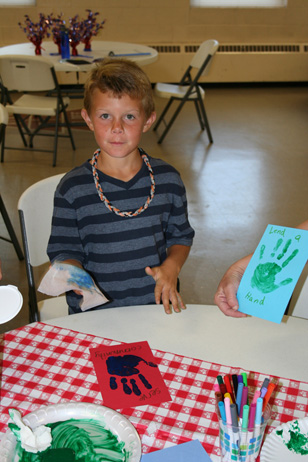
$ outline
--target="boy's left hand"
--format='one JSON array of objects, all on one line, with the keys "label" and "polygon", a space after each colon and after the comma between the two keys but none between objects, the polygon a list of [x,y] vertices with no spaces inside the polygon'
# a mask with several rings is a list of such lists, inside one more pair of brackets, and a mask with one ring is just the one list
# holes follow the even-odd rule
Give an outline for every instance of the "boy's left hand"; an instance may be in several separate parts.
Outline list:
[{"label": "boy's left hand", "polygon": [[169,267],[167,270],[162,264],[162,266],[152,267],[146,267],[145,272],[155,280],[156,284],[154,292],[156,304],[160,304],[162,301],[166,314],[171,314],[172,312],[171,304],[175,312],[179,313],[183,309],[187,309],[179,293],[176,288],[177,286],[177,275],[173,274]]}]

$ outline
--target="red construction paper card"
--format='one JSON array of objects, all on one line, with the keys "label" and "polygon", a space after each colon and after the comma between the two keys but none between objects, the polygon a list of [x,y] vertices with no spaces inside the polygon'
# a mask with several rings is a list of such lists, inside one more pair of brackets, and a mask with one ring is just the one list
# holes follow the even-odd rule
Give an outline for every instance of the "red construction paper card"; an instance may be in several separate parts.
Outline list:
[{"label": "red construction paper card", "polygon": [[131,343],[113,346],[101,346],[97,348],[90,349],[90,353],[102,395],[104,405],[114,409],[119,409],[151,404],[156,405],[166,401],[171,401],[171,397],[162,377],[147,341],[141,342]]}]

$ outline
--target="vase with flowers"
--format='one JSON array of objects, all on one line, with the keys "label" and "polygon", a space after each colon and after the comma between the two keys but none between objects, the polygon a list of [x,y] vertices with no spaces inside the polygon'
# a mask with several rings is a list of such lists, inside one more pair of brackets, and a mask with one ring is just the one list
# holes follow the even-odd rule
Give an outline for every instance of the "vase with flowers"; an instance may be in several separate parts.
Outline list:
[{"label": "vase with flowers", "polygon": [[75,16],[69,19],[70,26],[69,28],[70,44],[72,48],[72,55],[74,56],[78,55],[77,47],[80,42],[84,43],[85,46],[84,51],[91,51],[91,38],[97,35],[100,29],[102,29],[105,22],[105,20],[100,23],[97,23],[97,17],[99,13],[94,13],[88,9],[88,15],[86,19],[79,20],[79,15],[75,15]]},{"label": "vase with flowers", "polygon": [[83,22],[83,35],[81,41],[85,44],[84,51],[91,51],[91,39],[92,37],[97,35],[100,29],[102,29],[105,22],[105,20],[99,23],[96,22],[97,18],[99,14],[98,12],[94,13],[89,9],[85,10],[88,12],[88,16]]},{"label": "vase with flowers", "polygon": [[83,22],[78,20],[79,19],[79,15],[75,15],[75,16],[69,19],[69,39],[72,50],[72,56],[77,56],[78,52],[77,47],[80,42],[82,38],[83,30]]},{"label": "vase with flowers", "polygon": [[50,36],[49,29],[49,25],[47,20],[41,12],[39,15],[39,21],[36,23],[33,22],[28,15],[25,15],[25,19],[23,25],[20,21],[18,24],[21,28],[26,34],[27,38],[34,44],[35,48],[35,55],[41,55],[41,45],[44,38]]},{"label": "vase with flowers", "polygon": [[62,12],[59,16],[55,16],[52,14],[48,15],[47,19],[50,27],[54,43],[57,45],[58,49],[58,54],[61,55],[61,32],[63,28],[64,26],[65,28],[65,22],[62,17],[63,15]]}]

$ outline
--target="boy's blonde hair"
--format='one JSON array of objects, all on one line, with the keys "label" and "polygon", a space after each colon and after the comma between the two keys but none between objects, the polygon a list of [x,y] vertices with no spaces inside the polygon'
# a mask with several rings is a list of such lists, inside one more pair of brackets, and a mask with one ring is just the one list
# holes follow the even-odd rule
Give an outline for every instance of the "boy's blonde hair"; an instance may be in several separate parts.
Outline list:
[{"label": "boy's blonde hair", "polygon": [[84,107],[89,115],[91,111],[92,96],[95,89],[99,89],[103,93],[111,92],[115,97],[119,98],[124,95],[128,95],[130,98],[140,100],[144,109],[147,120],[155,109],[152,88],[151,84],[146,74],[138,65],[131,61],[123,59],[113,58],[105,59],[92,70],[85,84],[84,99]]}]

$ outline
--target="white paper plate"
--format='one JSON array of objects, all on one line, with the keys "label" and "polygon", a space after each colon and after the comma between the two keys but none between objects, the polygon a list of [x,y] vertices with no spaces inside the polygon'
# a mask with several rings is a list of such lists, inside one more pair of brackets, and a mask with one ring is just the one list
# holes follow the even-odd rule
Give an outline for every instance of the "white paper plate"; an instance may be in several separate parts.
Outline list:
[{"label": "white paper plate", "polygon": [[10,285],[5,286],[0,286],[0,324],[6,323],[15,317],[19,312],[22,307],[23,302],[23,298],[16,286]]},{"label": "white paper plate", "polygon": [[[303,419],[297,419],[281,425],[273,430],[271,434],[267,436],[262,448],[260,458],[260,462],[296,462],[300,461],[304,462],[308,462],[308,454],[304,455],[289,449],[286,444],[291,440],[290,430],[295,432],[296,435],[297,431],[297,424],[300,433],[303,437],[305,444],[306,452],[308,452],[308,417]],[[277,435],[277,431],[282,431],[282,435]]]},{"label": "white paper plate", "polygon": [[[139,462],[141,458],[141,444],[139,436],[136,430],[129,420],[119,413],[109,408],[89,403],[78,403],[72,402],[41,407],[41,408],[24,416],[23,419],[24,423],[32,428],[50,423],[72,419],[93,419],[101,423],[103,428],[110,430],[119,440],[125,443],[124,447],[128,454],[126,460],[128,462]],[[12,462],[14,457],[16,442],[16,438],[9,428],[1,441],[0,446],[0,462]]]}]

